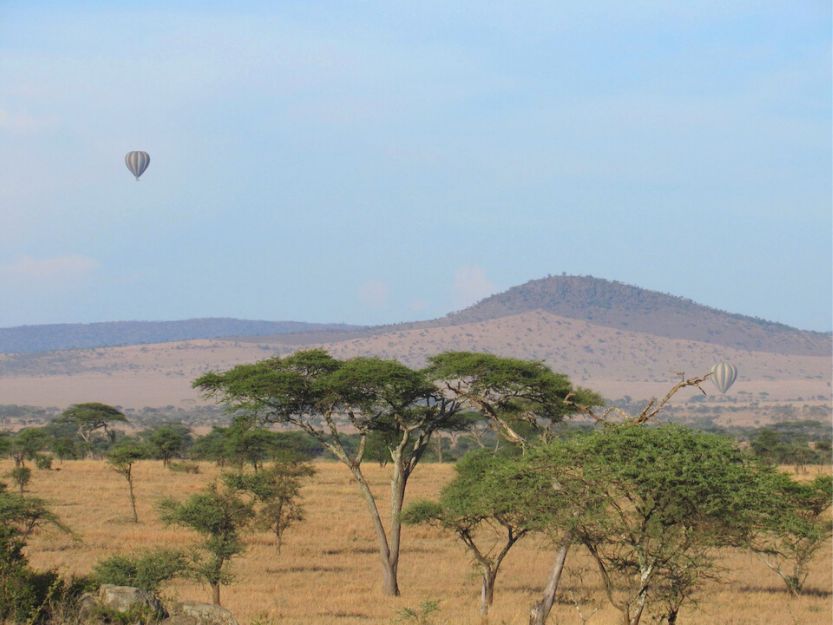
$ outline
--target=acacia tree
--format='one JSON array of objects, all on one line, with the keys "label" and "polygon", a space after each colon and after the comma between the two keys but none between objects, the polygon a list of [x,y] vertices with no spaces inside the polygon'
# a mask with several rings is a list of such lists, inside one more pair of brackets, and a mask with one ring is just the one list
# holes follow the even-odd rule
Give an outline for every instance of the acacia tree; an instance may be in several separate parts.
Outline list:
[{"label": "acacia tree", "polygon": [[526,449],[531,435],[549,436],[548,426],[561,421],[568,416],[602,404],[602,398],[597,394],[584,388],[574,388],[566,375],[552,372],[544,363],[496,356],[491,354],[464,352],[446,352],[429,358],[427,375],[436,382],[444,394],[486,417],[506,440]]},{"label": "acacia tree", "polygon": [[145,445],[133,440],[124,439],[109,450],[107,457],[108,462],[114,470],[125,478],[128,484],[128,488],[132,512],[133,522],[138,524],[138,518],[134,491],[133,474],[133,465],[138,461],[148,457],[148,451]]},{"label": "acacia tree", "polygon": [[[529,459],[531,473],[540,477],[538,488],[546,492],[555,482],[565,497],[572,522],[569,531],[577,542],[585,546],[596,564],[609,602],[621,612],[623,625],[638,625],[652,592],[664,592],[665,605],[672,608],[663,616],[674,623],[681,604],[695,591],[699,579],[712,572],[716,547],[741,543],[755,517],[761,468],[752,463],[728,440],[674,426],[646,428],[629,425],[610,426],[586,436],[565,442],[559,441],[534,451]],[[559,516],[556,525],[564,523],[565,515]]]},{"label": "acacia tree", "polygon": [[[316,439],[350,470],[367,504],[375,530],[384,577],[384,589],[387,594],[399,595],[398,572],[401,531],[401,513],[408,480],[428,447],[432,434],[440,429],[452,427],[460,404],[439,394],[422,372],[415,371],[397,362],[371,358],[356,358],[342,362],[333,358],[323,350],[305,350],[284,358],[274,358],[248,365],[241,365],[223,373],[209,373],[196,380],[194,386],[238,409],[247,410],[264,420],[295,425]],[[362,470],[369,435],[374,432],[382,434],[390,457],[391,513],[389,530],[385,528],[374,495]],[[359,436],[355,448],[347,444],[346,430],[353,430]]]},{"label": "acacia tree", "polygon": [[304,479],[313,476],[316,470],[308,463],[276,462],[274,465],[256,472],[247,474],[242,473],[228,474],[223,479],[229,487],[239,491],[248,492],[260,506],[257,512],[257,524],[262,528],[271,531],[275,537],[276,550],[280,553],[284,531],[304,518],[304,512],[300,500],[300,492]]},{"label": "acacia tree", "polygon": [[762,509],[761,522],[756,532],[752,533],[748,545],[761,559],[784,583],[790,594],[796,597],[802,593],[809,571],[809,566],[819,549],[833,535],[833,521],[830,517],[831,500],[833,496],[833,478],[829,476],[819,476],[810,482],[799,482],[782,472],[772,471],[768,476],[758,500]]},{"label": "acacia tree", "polygon": [[[706,394],[701,385],[712,373],[708,373],[704,375],[687,378],[681,373],[681,379],[671,387],[661,399],[652,398],[638,414],[630,414],[616,407],[607,408],[601,413],[597,413],[595,409],[603,403],[600,397],[587,390],[581,389],[564,397],[561,402],[572,407],[574,412],[583,414],[602,426],[609,426],[615,423],[635,425],[643,425],[654,419],[679,391],[685,388],[692,387],[699,389],[701,393]],[[544,590],[540,599],[534,603],[530,610],[529,625],[544,625],[553,607],[568,553],[575,540],[575,535],[572,528],[575,519],[571,517],[561,518],[561,530],[554,539],[557,545],[556,552]]]},{"label": "acacia tree", "polygon": [[244,547],[240,539],[240,532],[248,525],[254,514],[251,505],[244,501],[234,492],[218,488],[217,484],[211,484],[207,489],[193,495],[182,503],[166,498],[160,505],[161,517],[164,522],[189,528],[204,536],[204,541],[200,546],[208,555],[194,564],[192,571],[197,578],[208,583],[212,591],[212,600],[215,605],[220,605],[220,587],[230,583],[233,579],[228,569],[231,559],[243,551]]},{"label": "acacia tree", "polygon": [[30,468],[23,466],[15,466],[8,475],[17,485],[21,496],[24,492],[26,487],[30,481],[32,472]]},{"label": "acacia tree", "polygon": [[494,590],[500,566],[513,546],[538,525],[543,502],[538,493],[518,487],[513,458],[494,454],[484,449],[468,454],[455,465],[457,477],[442,490],[438,501],[423,500],[412,503],[403,514],[404,522],[414,524],[419,523],[433,525],[454,532],[470,553],[481,573],[481,590],[480,611],[484,622],[488,620],[489,610],[494,601]]},{"label": "acacia tree", "polygon": [[94,436],[99,432],[112,441],[113,433],[109,428],[113,423],[122,422],[127,422],[125,415],[118,409],[106,404],[95,402],[89,402],[72,405],[62,413],[58,420],[75,424],[77,435],[81,439],[88,457],[92,456]]}]

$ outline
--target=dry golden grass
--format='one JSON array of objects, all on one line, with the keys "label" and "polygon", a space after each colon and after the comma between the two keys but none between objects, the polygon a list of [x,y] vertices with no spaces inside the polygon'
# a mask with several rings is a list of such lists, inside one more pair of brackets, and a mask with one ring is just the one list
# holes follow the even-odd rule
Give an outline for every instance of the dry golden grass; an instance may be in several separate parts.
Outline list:
[{"label": "dry golden grass", "polygon": [[[447,534],[424,528],[405,528],[400,570],[402,597],[387,598],[380,593],[381,573],[365,506],[346,469],[338,464],[318,463],[319,472],[304,492],[308,519],[289,531],[282,553],[278,556],[267,534],[250,535],[246,553],[234,562],[235,583],[223,589],[223,602],[244,625],[261,616],[285,625],[390,624],[404,607],[416,607],[425,600],[439,600],[441,610],[434,622],[466,625],[479,623],[478,606],[479,581],[461,545]],[[88,573],[96,561],[114,553],[160,546],[184,547],[196,539],[186,530],[166,528],[158,520],[154,505],[164,496],[182,498],[196,491],[217,475],[216,467],[203,463],[201,475],[172,473],[156,462],[140,462],[135,472],[140,524],[130,522],[126,482],[102,461],[63,462],[56,471],[34,471],[30,494],[45,498],[81,540],[77,542],[51,531],[33,538],[28,551],[33,566],[78,574]],[[815,562],[808,583],[809,595],[793,601],[783,590],[780,581],[753,556],[728,551],[723,561],[727,569],[724,580],[708,587],[697,606],[685,606],[680,618],[683,625],[828,625],[831,621],[831,548],[828,544]],[[541,589],[552,555],[546,544],[532,539],[520,542],[504,564],[498,583],[492,623],[526,624],[528,608]],[[564,589],[577,594],[589,587],[589,602],[579,605],[586,616],[599,607],[589,624],[619,623],[618,614],[604,602],[598,580],[585,557],[578,549],[570,556]],[[452,465],[423,465],[417,470],[409,489],[409,500],[435,495],[453,473]],[[209,601],[209,590],[194,583],[178,582],[165,591],[183,600]],[[575,605],[566,602],[553,609],[559,625],[582,623]],[[381,496],[387,493],[386,470],[368,465],[367,474]],[[9,472],[10,464],[0,462],[0,476]]]}]

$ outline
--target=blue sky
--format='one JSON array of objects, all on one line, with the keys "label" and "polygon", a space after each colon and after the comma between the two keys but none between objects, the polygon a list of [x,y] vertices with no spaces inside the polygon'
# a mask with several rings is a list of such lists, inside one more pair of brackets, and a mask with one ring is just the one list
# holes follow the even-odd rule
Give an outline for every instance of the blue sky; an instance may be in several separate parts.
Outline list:
[{"label": "blue sky", "polygon": [[[833,233],[831,199],[831,9],[828,1],[786,2],[463,2],[28,2],[0,5],[0,325],[209,316],[379,323],[437,316],[519,283],[551,273],[590,274],[684,296],[715,307],[817,330],[831,330]],[[153,162],[137,184],[122,159],[130,149],[147,149]]]}]

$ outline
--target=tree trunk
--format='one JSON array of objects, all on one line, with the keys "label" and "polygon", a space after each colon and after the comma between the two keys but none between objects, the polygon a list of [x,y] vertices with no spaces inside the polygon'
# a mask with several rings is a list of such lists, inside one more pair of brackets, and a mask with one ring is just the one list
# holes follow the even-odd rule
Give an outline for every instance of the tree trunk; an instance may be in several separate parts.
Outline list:
[{"label": "tree trunk", "polygon": [[489,568],[483,567],[482,576],[481,603],[480,610],[482,622],[487,622],[489,610],[493,603],[494,595],[494,588],[496,579],[497,571]]},{"label": "tree trunk", "polygon": [[138,523],[138,518],[136,506],[136,502],[133,488],[132,477],[127,478],[129,489],[129,494],[131,503],[133,519],[133,523]]},{"label": "tree trunk", "polygon": [[[367,482],[358,466],[351,466],[350,468],[366,501],[375,528],[381,563],[383,567],[384,593],[391,596],[400,596],[397,578],[397,567],[391,565],[391,551],[388,540],[375,500]],[[398,551],[397,553],[396,564],[398,564]]]},{"label": "tree trunk", "polygon": [[220,583],[211,583],[212,595],[212,601],[213,605],[219,606],[221,605],[220,600]]},{"label": "tree trunk", "polygon": [[667,615],[667,625],[676,625],[678,612],[679,608],[670,608]]},{"label": "tree trunk", "polygon": [[388,558],[396,589],[395,595],[399,595],[398,582],[398,565],[400,552],[401,530],[401,514],[404,503],[404,497],[407,478],[402,462],[401,456],[397,455],[393,460],[393,474],[391,480],[391,506],[390,545]]},{"label": "tree trunk", "polygon": [[647,600],[648,590],[648,584],[651,578],[653,571],[653,566],[648,566],[647,568],[643,568],[640,575],[641,586],[640,591],[637,597],[637,608],[634,614],[628,619],[626,619],[628,625],[639,625],[644,608]]},{"label": "tree trunk", "polygon": [[534,604],[530,612],[529,625],[545,625],[547,619],[554,603],[556,593],[563,570],[568,552],[572,542],[572,534],[568,533],[564,538],[558,548],[547,585],[541,600]]}]

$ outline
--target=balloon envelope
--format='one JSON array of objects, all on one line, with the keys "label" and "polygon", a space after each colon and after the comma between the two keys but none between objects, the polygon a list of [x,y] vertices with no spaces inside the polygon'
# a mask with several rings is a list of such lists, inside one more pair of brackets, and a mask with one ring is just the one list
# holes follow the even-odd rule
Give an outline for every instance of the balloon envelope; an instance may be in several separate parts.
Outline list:
[{"label": "balloon envelope", "polygon": [[125,163],[127,167],[135,177],[137,181],[147,168],[150,162],[150,157],[148,153],[143,151],[130,151],[125,156]]},{"label": "balloon envelope", "polygon": [[722,393],[726,393],[736,380],[737,376],[737,368],[729,362],[722,362],[712,366],[711,371],[711,380],[714,384]]}]

